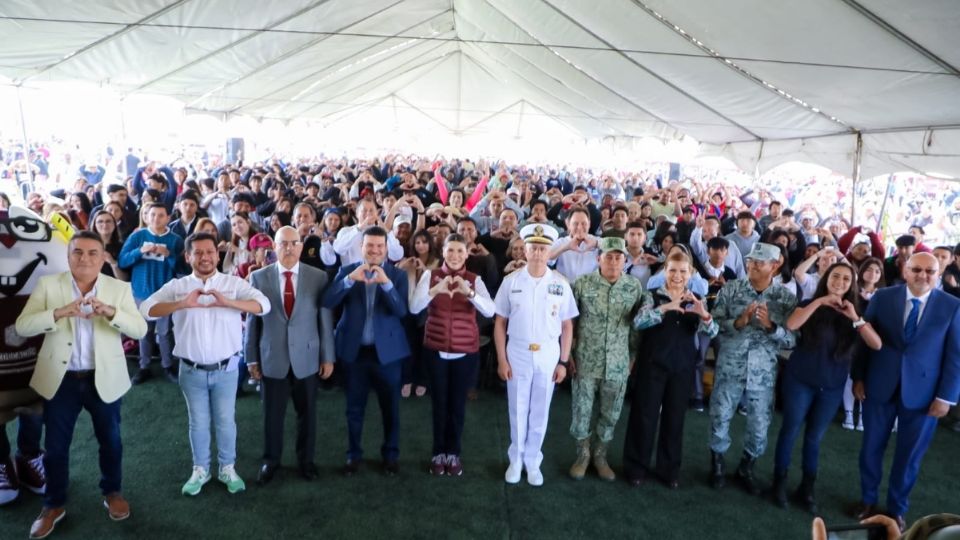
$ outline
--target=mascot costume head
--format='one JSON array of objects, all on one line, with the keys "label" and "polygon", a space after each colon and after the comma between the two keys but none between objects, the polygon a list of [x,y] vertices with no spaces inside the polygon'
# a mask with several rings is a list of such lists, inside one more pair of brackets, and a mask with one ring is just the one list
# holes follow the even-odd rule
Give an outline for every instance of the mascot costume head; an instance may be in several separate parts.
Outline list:
[{"label": "mascot costume head", "polygon": [[36,283],[41,276],[61,273],[69,270],[67,259],[67,243],[73,229],[53,228],[32,211],[22,206],[13,206],[6,210],[0,210],[0,386],[0,429],[7,422],[16,417],[19,411],[25,411],[39,406],[40,397],[28,386],[43,339],[42,335],[24,339],[16,333],[14,325]]}]

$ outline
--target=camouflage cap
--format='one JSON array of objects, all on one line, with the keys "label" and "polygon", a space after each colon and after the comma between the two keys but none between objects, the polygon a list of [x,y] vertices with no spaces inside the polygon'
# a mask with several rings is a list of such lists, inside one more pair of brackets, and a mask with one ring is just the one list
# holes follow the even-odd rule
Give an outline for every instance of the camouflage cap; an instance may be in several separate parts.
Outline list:
[{"label": "camouflage cap", "polygon": [[604,254],[613,251],[619,251],[625,254],[628,254],[625,240],[623,238],[615,237],[605,237],[600,239],[598,245],[600,252]]},{"label": "camouflage cap", "polygon": [[753,245],[753,246],[750,252],[746,255],[745,259],[751,259],[759,261],[779,261],[781,254],[781,252],[778,246],[766,243],[758,242]]}]

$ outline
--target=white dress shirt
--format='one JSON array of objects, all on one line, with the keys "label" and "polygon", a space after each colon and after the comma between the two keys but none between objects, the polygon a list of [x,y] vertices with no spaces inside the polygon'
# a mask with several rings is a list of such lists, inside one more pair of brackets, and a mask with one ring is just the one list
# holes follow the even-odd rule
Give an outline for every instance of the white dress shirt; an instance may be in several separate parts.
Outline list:
[{"label": "white dress shirt", "polygon": [[[231,358],[228,370],[236,369],[238,361],[236,355],[242,348],[242,320],[240,311],[221,307],[200,307],[177,310],[171,315],[174,326],[175,345],[173,352],[174,356],[187,359],[198,364],[210,364]],[[170,281],[140,305],[141,315],[150,321],[158,319],[147,314],[155,304],[181,301],[195,289],[216,290],[227,299],[242,300],[256,300],[262,308],[261,316],[269,313],[271,306],[269,299],[242,278],[217,272],[204,282],[194,274]],[[201,303],[206,297],[212,301],[213,296],[201,295]]]},{"label": "white dress shirt", "polygon": [[[68,371],[95,370],[93,326],[93,320],[75,316],[72,321],[74,329],[74,345],[68,365]],[[71,279],[74,299],[82,298],[87,299],[96,297],[97,291],[96,282],[90,292],[83,296],[75,281]]]},{"label": "white dress shirt", "polygon": [[[574,249],[564,251],[555,259],[550,261],[550,263],[555,263],[555,269],[563,275],[571,283],[575,282],[577,278],[583,275],[591,273],[598,268],[598,259],[599,251],[596,247],[587,249],[584,245],[586,240]],[[567,236],[557,240],[553,245],[553,249],[562,249],[567,247],[572,241],[572,237]],[[592,241],[599,242],[595,237],[591,236]]]},{"label": "white dress shirt", "polygon": [[[333,243],[333,249],[341,257],[341,266],[347,266],[362,260],[362,244],[363,232],[358,225],[342,228]],[[404,252],[403,248],[392,232],[387,232],[387,255],[389,260],[395,262],[403,258]]]}]

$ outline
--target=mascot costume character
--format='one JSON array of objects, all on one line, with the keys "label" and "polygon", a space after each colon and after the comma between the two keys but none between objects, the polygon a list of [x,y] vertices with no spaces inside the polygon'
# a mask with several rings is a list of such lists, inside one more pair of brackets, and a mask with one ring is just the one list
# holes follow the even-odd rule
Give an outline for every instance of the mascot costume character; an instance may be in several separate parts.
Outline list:
[{"label": "mascot costume character", "polygon": [[[32,211],[22,206],[13,206],[6,210],[0,210],[0,505],[8,503],[17,498],[21,486],[37,493],[44,493],[45,483],[40,445],[42,430],[41,399],[29,386],[44,335],[24,339],[16,333],[14,325],[40,276],[68,271],[66,244],[73,231],[68,227],[51,227]],[[15,459],[11,461],[11,446],[7,434],[6,423],[18,418],[17,450]]]}]

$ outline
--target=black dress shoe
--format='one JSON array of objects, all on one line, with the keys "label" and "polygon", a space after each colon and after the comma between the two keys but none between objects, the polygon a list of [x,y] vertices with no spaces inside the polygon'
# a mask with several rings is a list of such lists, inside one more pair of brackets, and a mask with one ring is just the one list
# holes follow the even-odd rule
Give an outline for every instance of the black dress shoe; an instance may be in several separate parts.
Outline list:
[{"label": "black dress shoe", "polygon": [[680,485],[679,480],[667,480],[663,482],[665,483],[664,484],[668,489],[673,490],[679,489]]},{"label": "black dress shoe", "polygon": [[164,368],[164,374],[168,381],[175,384],[179,384],[178,374],[175,368],[171,367],[166,367],[168,368]]},{"label": "black dress shoe", "polygon": [[257,480],[260,485],[265,485],[271,481],[275,475],[276,472],[279,467],[276,465],[272,465],[264,462],[258,472]]},{"label": "black dress shoe", "polygon": [[905,532],[906,526],[905,518],[901,515],[890,515],[891,518],[895,520],[898,526],[901,533]]},{"label": "black dress shoe", "polygon": [[853,516],[857,521],[861,521],[870,517],[878,513],[876,506],[871,504],[868,504],[861,502],[855,508]]},{"label": "black dress shoe", "polygon": [[131,377],[131,381],[132,385],[138,385],[152,378],[153,374],[149,369],[145,369],[141,368]]},{"label": "black dress shoe", "polygon": [[359,471],[359,467],[360,463],[359,460],[348,459],[342,468],[342,472],[344,476],[351,477]]},{"label": "black dress shoe", "polygon": [[299,469],[301,477],[308,481],[312,481],[318,479],[318,469],[314,463],[306,463],[301,465]]},{"label": "black dress shoe", "polygon": [[388,476],[393,476],[397,475],[399,471],[399,467],[398,462],[394,460],[395,461],[385,461],[383,466],[384,474]]}]

